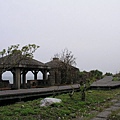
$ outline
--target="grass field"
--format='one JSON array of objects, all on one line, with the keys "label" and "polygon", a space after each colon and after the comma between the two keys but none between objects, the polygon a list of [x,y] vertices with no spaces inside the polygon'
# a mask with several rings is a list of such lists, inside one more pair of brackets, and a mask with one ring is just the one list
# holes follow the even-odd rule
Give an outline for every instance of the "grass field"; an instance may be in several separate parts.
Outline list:
[{"label": "grass field", "polygon": [[113,90],[90,90],[86,92],[86,101],[81,101],[81,96],[80,92],[75,92],[72,98],[69,97],[69,94],[65,94],[57,95],[56,98],[59,98],[63,101],[60,103],[54,104],[48,107],[40,107],[40,100],[43,98],[40,98],[36,100],[24,102],[22,102],[10,105],[0,107],[0,120],[70,120],[79,117],[83,118],[84,120],[88,120],[93,117],[99,112],[108,107],[112,104],[111,100],[113,99],[117,99],[118,94],[120,94],[120,89],[117,89]]}]

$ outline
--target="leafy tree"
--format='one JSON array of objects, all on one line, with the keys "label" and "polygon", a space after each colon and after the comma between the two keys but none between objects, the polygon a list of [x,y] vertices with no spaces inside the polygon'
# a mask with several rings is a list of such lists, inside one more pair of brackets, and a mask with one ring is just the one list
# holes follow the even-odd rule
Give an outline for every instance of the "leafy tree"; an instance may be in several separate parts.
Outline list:
[{"label": "leafy tree", "polygon": [[86,97],[86,90],[90,88],[90,84],[96,80],[101,79],[103,77],[103,73],[101,71],[97,70],[92,70],[89,72],[85,72],[87,71],[80,72],[80,77],[81,81],[80,84],[81,98],[82,101],[85,101]]},{"label": "leafy tree", "polygon": [[20,50],[19,46],[21,45],[18,44],[16,45],[12,45],[6,49],[3,49],[0,53],[1,57],[3,57],[7,55],[12,55],[16,54],[21,53],[21,55],[24,55],[22,56],[33,58],[33,53],[41,46],[38,46],[34,44],[30,44],[23,46]]},{"label": "leafy tree", "polygon": [[108,72],[107,73],[106,71],[105,76],[113,76],[113,74]]},{"label": "leafy tree", "polygon": [[[33,58],[33,55],[35,51],[40,47],[34,44],[29,44],[22,47],[21,50],[19,47],[21,46],[18,44],[16,45],[12,45],[6,49],[3,49],[0,53],[1,58],[0,59],[0,67],[3,69],[0,69],[0,75],[4,72],[10,69],[11,67],[12,69],[15,65],[19,64],[19,62],[23,59],[27,57],[28,58]],[[11,58],[15,58],[13,59],[11,61]],[[12,64],[7,64],[8,62]]]},{"label": "leafy tree", "polygon": [[81,100],[84,101],[86,100],[86,92],[87,90],[90,86],[90,80],[89,76],[90,78],[90,73],[85,71],[81,72],[80,71],[79,77],[80,75],[80,90],[81,96]]},{"label": "leafy tree", "polygon": [[101,79],[103,75],[103,73],[101,71],[97,70],[91,70],[90,73],[91,77],[94,77],[96,79]]}]

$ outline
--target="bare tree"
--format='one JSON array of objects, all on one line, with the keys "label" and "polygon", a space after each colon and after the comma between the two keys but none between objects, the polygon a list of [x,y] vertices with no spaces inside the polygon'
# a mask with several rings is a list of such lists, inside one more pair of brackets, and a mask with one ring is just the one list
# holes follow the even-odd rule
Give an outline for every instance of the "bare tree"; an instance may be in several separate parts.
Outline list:
[{"label": "bare tree", "polygon": [[71,83],[72,82],[71,78],[72,80],[72,74],[73,76],[72,72],[74,72],[72,70],[74,69],[73,65],[76,65],[76,60],[75,62],[76,59],[72,53],[73,52],[69,51],[66,47],[61,53],[58,53],[54,55],[55,58],[59,58],[60,60],[61,62],[62,60],[62,66],[60,63],[59,67],[60,65],[61,69],[63,69],[62,76],[62,83]]},{"label": "bare tree", "polygon": [[72,86],[73,82],[76,82],[74,81],[75,79],[75,73],[76,69],[77,69],[78,72],[80,70],[78,69],[73,66],[76,65],[76,59],[71,51],[70,51],[66,48],[60,53],[58,53],[54,55],[54,58],[59,58],[59,60],[58,64],[57,64],[59,68],[61,71],[61,84],[71,84],[72,92],[69,93],[70,98],[73,99],[72,97],[73,97],[74,92],[74,88]]}]

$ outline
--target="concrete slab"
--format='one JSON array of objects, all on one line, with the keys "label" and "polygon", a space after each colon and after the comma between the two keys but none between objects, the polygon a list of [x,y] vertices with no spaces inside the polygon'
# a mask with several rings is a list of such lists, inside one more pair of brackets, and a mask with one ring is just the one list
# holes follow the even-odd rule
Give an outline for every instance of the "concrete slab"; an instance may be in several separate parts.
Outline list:
[{"label": "concrete slab", "polygon": [[104,110],[109,111],[115,111],[119,109],[120,109],[120,107],[118,106],[111,106],[111,107]]},{"label": "concrete slab", "polygon": [[120,107],[120,102],[118,102],[113,105],[119,107]]},{"label": "concrete slab", "polygon": [[91,119],[92,120],[108,120],[105,118],[96,118],[98,117]]},{"label": "concrete slab", "polygon": [[103,88],[101,89],[106,88],[111,89],[109,88],[113,89],[112,88],[120,87],[120,81],[113,81],[112,82],[113,78],[112,76],[105,76],[104,78],[94,82],[93,83],[91,86],[91,88]]},{"label": "concrete slab", "polygon": [[110,116],[111,112],[112,111],[104,111],[100,113],[95,117],[100,118],[107,118],[109,114]]}]

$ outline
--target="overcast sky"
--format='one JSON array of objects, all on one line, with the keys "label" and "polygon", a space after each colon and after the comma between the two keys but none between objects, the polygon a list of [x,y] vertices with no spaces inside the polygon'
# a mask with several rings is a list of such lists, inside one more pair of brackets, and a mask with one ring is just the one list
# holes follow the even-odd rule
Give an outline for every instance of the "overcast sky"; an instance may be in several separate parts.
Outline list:
[{"label": "overcast sky", "polygon": [[84,70],[88,71],[97,69],[103,72],[110,72],[115,73],[120,71],[120,0],[0,0],[0,49],[6,48],[11,45],[20,44],[21,46],[33,43],[40,46],[34,55],[34,58],[44,63],[49,61],[56,53],[60,53],[64,48],[68,48],[68,50],[72,52],[76,58],[77,66],[81,71]]}]

